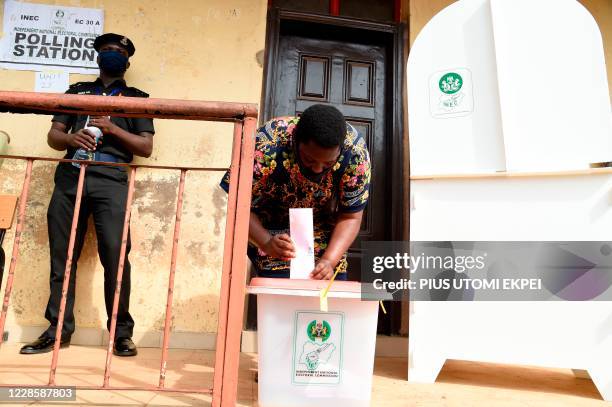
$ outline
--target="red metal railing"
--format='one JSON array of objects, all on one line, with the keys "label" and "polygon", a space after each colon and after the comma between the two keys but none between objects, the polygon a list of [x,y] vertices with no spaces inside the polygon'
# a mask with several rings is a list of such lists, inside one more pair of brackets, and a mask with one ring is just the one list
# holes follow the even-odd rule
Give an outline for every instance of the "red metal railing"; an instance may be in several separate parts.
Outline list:
[{"label": "red metal railing", "polygon": [[[165,381],[172,311],[172,302],[180,233],[185,179],[188,171],[225,171],[227,168],[197,167],[180,167],[107,163],[81,164],[64,278],[55,344],[50,368],[48,386],[54,387],[59,354],[61,337],[77,226],[86,168],[90,165],[130,166],[130,173],[121,247],[103,382],[101,386],[76,386],[79,390],[139,390],[208,393],[213,395],[213,406],[233,406],[236,402],[241,329],[243,317],[245,277],[252,176],[254,140],[257,112],[256,105],[234,103],[174,100],[162,99],[49,94],[0,91],[0,112],[29,113],[41,113],[58,112],[78,114],[102,114],[114,116],[234,122],[230,178],[221,284],[213,389],[189,389],[165,388]],[[137,168],[178,169],[180,173],[166,309],[158,386],[139,387],[111,386],[111,366],[119,298],[121,287]],[[27,161],[24,181],[19,203],[19,209],[11,259],[0,317],[0,333],[4,329],[25,221],[28,195],[34,161],[73,162],[71,160],[36,157],[21,157],[4,155],[0,157]],[[14,383],[0,385],[0,387],[40,387]],[[0,334],[0,345],[3,339]]]}]

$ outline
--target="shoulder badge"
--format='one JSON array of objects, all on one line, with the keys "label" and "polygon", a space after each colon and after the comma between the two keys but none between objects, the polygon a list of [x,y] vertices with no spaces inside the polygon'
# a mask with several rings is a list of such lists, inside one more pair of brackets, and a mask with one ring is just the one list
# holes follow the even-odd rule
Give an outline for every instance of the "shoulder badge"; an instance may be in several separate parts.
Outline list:
[{"label": "shoulder badge", "polygon": [[77,82],[70,85],[69,86],[70,89],[77,89],[87,84],[87,82]]},{"label": "shoulder badge", "polygon": [[125,94],[125,96],[139,97],[143,97],[145,98],[149,97],[149,94],[137,88],[133,87],[127,87],[126,90],[127,90],[129,94]]}]

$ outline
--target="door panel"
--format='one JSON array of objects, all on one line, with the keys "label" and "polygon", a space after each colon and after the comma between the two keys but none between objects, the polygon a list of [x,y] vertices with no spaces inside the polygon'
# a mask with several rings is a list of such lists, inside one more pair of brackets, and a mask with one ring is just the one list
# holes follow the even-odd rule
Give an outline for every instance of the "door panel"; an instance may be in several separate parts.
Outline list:
[{"label": "door panel", "polygon": [[318,102],[326,102],[329,88],[329,72],[330,62],[329,58],[303,55],[300,55],[300,60],[298,98],[308,100],[314,100]]},{"label": "door panel", "polygon": [[374,107],[375,75],[375,64],[370,62],[363,62],[346,60],[345,65],[345,104],[354,104]]}]

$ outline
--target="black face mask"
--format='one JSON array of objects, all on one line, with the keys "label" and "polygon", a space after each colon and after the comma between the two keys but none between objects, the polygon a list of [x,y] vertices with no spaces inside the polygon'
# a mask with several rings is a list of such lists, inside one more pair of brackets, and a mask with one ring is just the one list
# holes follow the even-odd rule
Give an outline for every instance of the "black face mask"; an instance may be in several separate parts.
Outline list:
[{"label": "black face mask", "polygon": [[325,170],[320,173],[316,173],[311,170],[303,165],[301,161],[298,156],[298,163],[300,170],[301,173],[304,177],[313,182],[320,182],[327,173],[328,173],[330,169]]},{"label": "black face mask", "polygon": [[99,65],[100,69],[109,75],[114,76],[120,76],[124,74],[127,69],[128,57],[119,52],[115,51],[104,51],[99,54]]},{"label": "black face mask", "polygon": [[[331,170],[333,166],[326,169],[319,173],[317,173],[305,166],[301,159],[299,154],[298,147],[299,143],[295,141],[294,146],[294,152],[298,166],[299,166],[300,172],[305,178],[312,182],[316,182],[317,183],[321,181]],[[343,150],[341,148],[338,158],[342,155]]]}]

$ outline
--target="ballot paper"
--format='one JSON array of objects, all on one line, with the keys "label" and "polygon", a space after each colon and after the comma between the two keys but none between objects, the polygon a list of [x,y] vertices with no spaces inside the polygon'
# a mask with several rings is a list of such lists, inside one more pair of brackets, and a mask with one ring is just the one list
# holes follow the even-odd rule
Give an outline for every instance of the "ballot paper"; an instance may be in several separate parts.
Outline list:
[{"label": "ballot paper", "polygon": [[314,268],[314,239],[313,216],[312,208],[289,208],[290,226],[290,234],[295,246],[295,256],[290,263],[290,279],[310,279],[310,274]]}]

